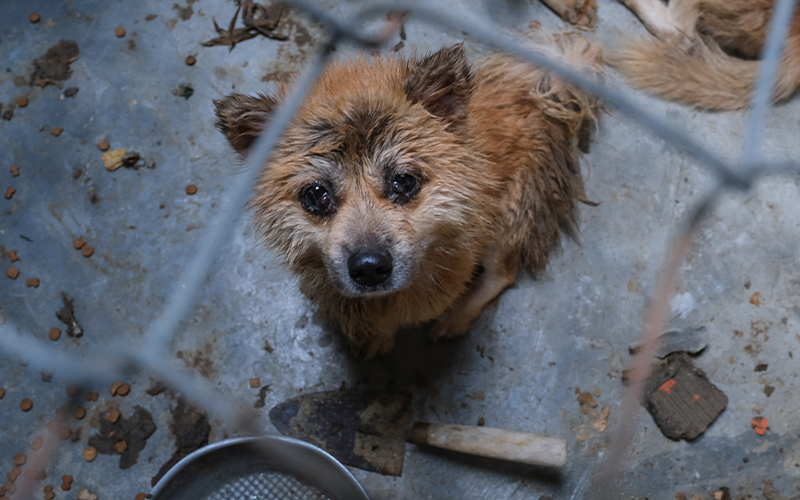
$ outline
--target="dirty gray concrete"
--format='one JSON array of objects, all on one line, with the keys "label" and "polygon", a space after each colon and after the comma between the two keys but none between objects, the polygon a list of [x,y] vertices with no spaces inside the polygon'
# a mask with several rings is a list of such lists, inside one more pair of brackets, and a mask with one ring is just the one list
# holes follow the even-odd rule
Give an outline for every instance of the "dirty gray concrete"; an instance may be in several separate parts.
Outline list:
[{"label": "dirty gray concrete", "polygon": [[[475,424],[563,436],[568,442],[568,464],[558,473],[407,446],[404,474],[397,479],[353,470],[373,499],[587,499],[613,430],[620,424],[637,428],[623,482],[625,498],[673,499],[678,492],[710,498],[725,485],[735,498],[790,498],[800,494],[800,457],[797,389],[800,348],[798,233],[800,210],[797,176],[764,180],[751,194],[727,194],[702,227],[681,274],[672,307],[672,327],[706,327],[711,341],[695,362],[731,400],[723,414],[696,443],[672,442],[663,436],[642,408],[634,422],[619,422],[622,370],[630,365],[629,346],[637,341],[648,296],[653,289],[670,233],[714,182],[706,169],[611,109],[584,164],[588,197],[601,205],[582,209],[580,242],[567,241],[538,281],[524,276],[484,313],[470,333],[459,340],[431,343],[424,330],[404,332],[393,355],[365,363],[351,359],[341,339],[322,325],[311,303],[299,293],[294,279],[261,247],[245,214],[241,217],[190,318],[185,321],[172,347],[175,359],[196,370],[245,408],[256,404],[260,392],[247,384],[255,376],[267,386],[260,424],[274,432],[266,414],[273,405],[302,393],[346,387],[403,390],[413,393],[415,420]],[[301,68],[323,33],[316,24],[293,13],[282,22],[288,42],[256,38],[234,48],[200,46],[214,36],[212,18],[225,27],[236,7],[228,0],[129,1],[77,1],[4,1],[0,7],[0,102],[14,117],[0,121],[0,185],[18,190],[12,200],[0,200],[0,251],[17,250],[19,279],[0,278],[0,314],[45,342],[50,327],[63,327],[55,317],[62,290],[75,299],[76,314],[86,332],[80,340],[64,336],[52,345],[78,357],[88,348],[122,340],[136,346],[198,243],[239,167],[214,123],[212,100],[233,92],[270,91],[281,76]],[[175,450],[169,423],[177,400],[168,391],[153,397],[146,392],[154,383],[146,372],[132,378],[128,397],[111,396],[107,387],[95,387],[100,400],[83,403],[89,413],[82,421],[67,419],[73,435],[58,451],[43,483],[56,485],[57,498],[68,498],[85,486],[103,498],[130,498],[149,489],[152,478]],[[25,451],[65,399],[63,379],[56,372],[49,383],[9,358],[0,367],[2,431],[0,441],[0,471],[11,471],[13,454]],[[106,410],[117,408],[127,417],[136,405],[147,409],[157,426],[134,466],[121,471],[117,456],[102,455],[90,464],[80,456]],[[744,115],[701,113],[628,91],[639,103],[730,159],[741,150]],[[81,52],[62,88],[29,86],[33,61],[61,39],[76,41]],[[774,159],[798,158],[799,99],[771,110],[764,150]],[[607,43],[626,33],[646,34],[629,12],[615,2],[600,0],[600,24],[594,36]],[[411,21],[402,55],[464,40],[465,34]],[[155,169],[106,171],[95,143],[104,138],[157,163]],[[563,23],[538,2],[523,2],[522,12],[505,20],[509,30],[522,36],[533,19],[555,29]],[[576,390],[597,393],[598,411],[610,406],[609,428],[601,432],[597,416],[583,414],[576,399]],[[72,248],[72,240],[80,235],[96,249],[89,260]],[[759,414],[770,419],[767,435],[756,436],[748,422]],[[323,7],[344,15],[359,3],[325,0]],[[452,11],[486,12],[481,1],[463,0]],[[70,495],[58,488],[64,474],[76,477]],[[212,421],[211,442],[232,435]],[[468,50],[474,57],[487,50],[466,37]],[[35,402],[32,411],[20,412],[19,401],[27,396]],[[173,94],[182,84],[195,90],[188,99]],[[24,286],[32,276],[42,280],[38,289]],[[196,196],[183,193],[187,184],[199,186]],[[38,25],[27,21],[31,11],[42,15]],[[24,94],[30,103],[17,109],[15,100]],[[9,166],[18,165],[22,175],[12,179]],[[63,95],[72,86],[81,89],[73,98]],[[125,38],[114,36],[116,26],[125,27]],[[183,62],[191,54],[198,60],[191,68]],[[610,83],[624,88],[611,70]],[[749,302],[758,291],[759,306]]]}]

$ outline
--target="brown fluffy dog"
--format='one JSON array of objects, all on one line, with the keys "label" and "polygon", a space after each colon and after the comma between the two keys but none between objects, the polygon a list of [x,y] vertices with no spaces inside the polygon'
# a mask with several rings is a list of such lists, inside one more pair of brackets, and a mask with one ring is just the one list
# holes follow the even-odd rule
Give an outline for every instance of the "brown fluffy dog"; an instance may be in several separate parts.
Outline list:
[{"label": "brown fluffy dog", "polygon": [[[473,73],[459,44],[422,58],[360,60],[330,65],[305,101],[261,175],[251,204],[256,222],[268,244],[299,277],[301,290],[319,304],[324,315],[339,324],[360,355],[367,358],[391,351],[397,329],[435,319],[433,338],[462,335],[492,299],[513,283],[520,268],[542,270],[549,254],[559,243],[560,230],[573,231],[577,201],[585,200],[576,148],[580,129],[594,119],[600,103],[542,70],[503,55],[491,56]],[[218,125],[236,151],[243,155],[268,121],[273,107],[285,94],[285,86],[276,97],[232,95],[216,102]],[[579,34],[547,35],[544,50],[592,73],[602,65],[600,49]]]},{"label": "brown fluffy dog", "polygon": [[[633,86],[663,98],[711,110],[734,110],[748,107],[760,63],[754,59],[760,57],[775,0],[670,0],[667,7],[659,0],[619,0],[635,13],[657,40],[635,41],[609,56],[610,63],[622,72]],[[797,12],[793,19],[780,67],[773,91],[774,100],[786,99],[800,84],[800,16]]]}]

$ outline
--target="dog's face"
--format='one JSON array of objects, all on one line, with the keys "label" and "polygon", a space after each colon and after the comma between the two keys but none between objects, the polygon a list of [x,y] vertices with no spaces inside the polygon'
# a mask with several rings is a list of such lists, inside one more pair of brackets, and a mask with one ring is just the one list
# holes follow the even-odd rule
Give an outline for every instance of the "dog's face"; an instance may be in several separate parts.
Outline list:
[{"label": "dog's face", "polygon": [[[470,148],[469,99],[475,85],[460,45],[418,60],[405,61],[380,59],[368,64],[364,59],[330,66],[315,87],[273,153],[256,186],[257,193],[251,203],[256,221],[270,246],[283,256],[289,266],[315,288],[331,285],[342,295],[353,297],[380,295],[403,290],[415,284],[437,288],[458,259],[471,259],[474,266],[474,246],[488,222],[485,193],[492,183],[482,175],[485,160]],[[244,155],[266,123],[273,108],[283,96],[283,89],[277,97],[232,95],[216,102],[219,127],[238,152]]]}]

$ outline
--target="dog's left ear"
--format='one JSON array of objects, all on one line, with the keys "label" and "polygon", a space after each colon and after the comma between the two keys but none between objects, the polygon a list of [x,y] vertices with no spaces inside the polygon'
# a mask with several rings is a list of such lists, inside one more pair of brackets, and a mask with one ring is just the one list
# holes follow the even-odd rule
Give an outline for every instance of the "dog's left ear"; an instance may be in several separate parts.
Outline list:
[{"label": "dog's left ear", "polygon": [[458,44],[441,50],[419,60],[413,60],[409,62],[409,74],[405,82],[405,91],[412,102],[421,104],[433,115],[449,121],[451,130],[456,129],[465,122],[468,114],[468,107],[470,98],[475,87],[474,79],[464,52],[463,44]]},{"label": "dog's left ear", "polygon": [[216,126],[226,137],[233,148],[240,154],[245,154],[258,136],[264,129],[277,103],[274,98],[260,94],[256,97],[239,94],[233,94],[222,99],[214,101],[217,117]]}]

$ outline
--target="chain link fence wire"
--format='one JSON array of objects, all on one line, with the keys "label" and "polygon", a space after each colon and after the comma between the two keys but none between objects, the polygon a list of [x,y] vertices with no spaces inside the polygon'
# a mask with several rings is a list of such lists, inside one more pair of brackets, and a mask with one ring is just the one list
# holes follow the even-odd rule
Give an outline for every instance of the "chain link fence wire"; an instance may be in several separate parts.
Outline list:
[{"label": "chain link fence wire", "polygon": [[[198,249],[179,278],[162,311],[146,334],[142,345],[103,346],[102,351],[87,350],[83,359],[75,358],[20,332],[11,317],[0,327],[0,354],[10,359],[24,359],[29,370],[56,372],[67,382],[86,388],[90,384],[105,383],[124,378],[137,371],[145,371],[219,420],[225,429],[255,435],[264,433],[248,423],[255,421],[247,410],[240,410],[199,375],[177,365],[170,356],[170,347],[183,319],[190,313],[221,249],[228,240],[261,168],[338,45],[348,42],[364,49],[375,49],[384,45],[397,30],[405,16],[439,27],[459,30],[492,48],[514,54],[535,65],[546,68],[565,80],[601,97],[606,106],[633,119],[674,147],[689,153],[716,174],[717,184],[694,208],[679,227],[675,228],[665,251],[660,278],[653,290],[641,333],[641,348],[635,356],[630,381],[609,448],[603,455],[603,465],[593,481],[597,498],[619,498],[618,482],[626,466],[626,453],[632,441],[635,427],[624,423],[634,421],[645,382],[650,377],[651,361],[657,339],[664,328],[679,269],[690,249],[698,226],[713,209],[720,196],[731,190],[748,191],[757,179],[765,175],[795,173],[800,170],[795,162],[772,162],[762,152],[766,117],[770,107],[773,85],[796,4],[795,0],[776,0],[763,53],[762,62],[746,121],[743,150],[737,163],[726,160],[681,129],[653,114],[613,88],[545,54],[533,50],[507,35],[496,19],[481,19],[468,13],[454,13],[413,0],[368,2],[346,19],[335,17],[312,0],[291,0],[292,4],[322,24],[328,32],[328,39],[308,63],[258,140]],[[43,470],[58,446],[59,420],[51,424],[51,437],[25,466],[32,470]],[[18,493],[22,499],[31,495],[36,480],[25,475],[19,483]],[[386,20],[377,32],[371,32],[361,26],[373,20]],[[64,407],[78,406],[74,396]]]}]

